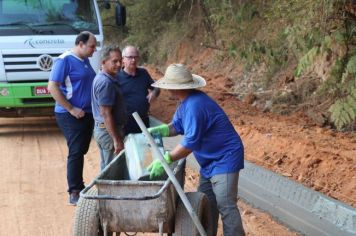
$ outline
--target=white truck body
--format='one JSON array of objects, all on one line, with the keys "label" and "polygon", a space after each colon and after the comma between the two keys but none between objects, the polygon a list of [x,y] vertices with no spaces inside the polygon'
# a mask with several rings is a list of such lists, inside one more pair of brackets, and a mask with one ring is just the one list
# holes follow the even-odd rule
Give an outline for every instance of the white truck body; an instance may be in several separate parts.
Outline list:
[{"label": "white truck body", "polygon": [[82,31],[89,31],[95,34],[98,43],[97,50],[90,59],[91,64],[96,72],[99,68],[99,57],[98,53],[103,43],[103,29],[98,6],[96,0],[0,0],[0,116],[20,116],[28,114],[33,115],[41,115],[42,111],[53,110],[53,100],[48,92],[47,87],[48,80],[51,68],[55,59],[61,54],[74,46],[77,34]]}]

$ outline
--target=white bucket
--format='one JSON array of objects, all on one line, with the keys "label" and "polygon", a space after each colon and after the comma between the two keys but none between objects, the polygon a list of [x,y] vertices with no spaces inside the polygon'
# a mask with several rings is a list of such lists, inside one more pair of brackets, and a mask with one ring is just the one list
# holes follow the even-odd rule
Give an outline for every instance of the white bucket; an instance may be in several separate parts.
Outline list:
[{"label": "white bucket", "polygon": [[[149,174],[147,167],[152,163],[153,159],[159,159],[153,154],[153,150],[148,143],[146,137],[141,133],[136,134],[131,134],[127,135],[124,145],[125,145],[125,152],[127,168],[129,173],[130,180],[137,180],[141,177]],[[158,146],[161,146],[160,151],[164,154],[163,144],[158,142],[161,141],[156,138],[153,138]]]}]

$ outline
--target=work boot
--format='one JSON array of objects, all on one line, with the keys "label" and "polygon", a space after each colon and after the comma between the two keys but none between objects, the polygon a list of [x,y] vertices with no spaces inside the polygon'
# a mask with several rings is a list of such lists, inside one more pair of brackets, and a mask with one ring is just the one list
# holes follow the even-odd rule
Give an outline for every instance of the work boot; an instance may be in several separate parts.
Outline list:
[{"label": "work boot", "polygon": [[69,193],[69,205],[71,205],[76,206],[80,196],[79,197],[79,192],[73,192]]}]

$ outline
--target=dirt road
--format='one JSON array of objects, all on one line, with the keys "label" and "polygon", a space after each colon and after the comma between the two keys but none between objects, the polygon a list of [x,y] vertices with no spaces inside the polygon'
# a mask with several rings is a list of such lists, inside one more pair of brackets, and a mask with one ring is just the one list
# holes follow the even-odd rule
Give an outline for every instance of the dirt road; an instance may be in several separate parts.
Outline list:
[{"label": "dirt road", "polygon": [[[65,171],[66,167],[66,153],[67,151],[64,139],[58,130],[53,119],[43,118],[32,118],[20,119],[0,119],[0,164],[1,168],[0,191],[0,235],[70,235],[72,216],[74,211],[73,207],[66,206],[67,200]],[[96,166],[91,166],[90,158],[86,163],[86,179],[89,180],[93,178],[95,174]]]},{"label": "dirt road", "polygon": [[[67,205],[66,179],[65,174],[67,149],[64,138],[59,131],[53,118],[28,118],[6,119],[0,118],[0,165],[1,169],[0,188],[0,235],[17,235],[56,236],[71,235],[72,223],[75,207]],[[285,227],[278,224],[267,215],[240,202],[239,207],[243,216],[244,226],[248,235],[287,235],[297,235],[288,231]],[[93,141],[85,160],[84,179],[87,184],[96,176],[99,170],[98,151]],[[187,175],[187,189],[194,189],[198,177],[196,173],[190,171]]]}]

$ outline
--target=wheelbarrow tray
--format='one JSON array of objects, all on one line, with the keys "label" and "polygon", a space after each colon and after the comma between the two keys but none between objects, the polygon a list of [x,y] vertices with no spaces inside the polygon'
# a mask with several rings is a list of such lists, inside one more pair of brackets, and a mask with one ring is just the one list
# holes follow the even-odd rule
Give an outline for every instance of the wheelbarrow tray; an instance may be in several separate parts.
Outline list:
[{"label": "wheelbarrow tray", "polygon": [[[101,223],[108,232],[159,232],[159,225],[163,223],[163,233],[174,233],[174,228],[175,216],[177,205],[178,195],[173,185],[167,176],[163,176],[161,180],[153,181],[128,180],[128,172],[126,164],[125,152],[123,150],[94,180],[91,186],[95,185],[98,191],[98,196],[86,196],[84,191],[81,196],[88,199],[98,199],[99,205],[99,215]],[[184,186],[184,175],[185,159],[172,166],[175,175],[181,185]]]}]

